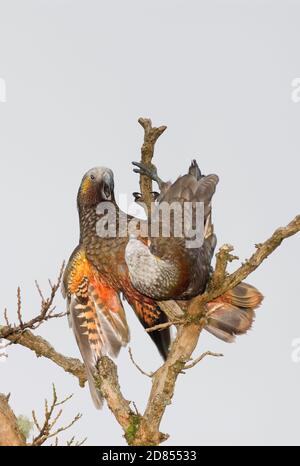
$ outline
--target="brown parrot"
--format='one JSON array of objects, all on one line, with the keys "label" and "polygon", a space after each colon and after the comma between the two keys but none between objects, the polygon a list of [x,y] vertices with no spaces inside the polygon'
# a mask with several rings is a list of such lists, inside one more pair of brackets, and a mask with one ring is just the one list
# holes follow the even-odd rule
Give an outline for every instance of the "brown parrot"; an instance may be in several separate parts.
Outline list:
[{"label": "brown parrot", "polygon": [[[141,226],[146,223],[122,212],[115,201],[113,172],[107,168],[95,168],[87,172],[80,185],[77,201],[80,224],[80,237],[79,244],[71,256],[64,275],[63,284],[63,294],[66,298],[70,324],[73,330],[87,370],[89,385],[95,405],[100,408],[102,404],[101,394],[95,387],[93,373],[100,357],[106,355],[117,356],[121,347],[128,343],[130,336],[121,297],[128,301],[145,329],[167,321],[166,315],[161,311],[158,302],[171,299],[187,300],[204,292],[211,272],[211,262],[216,245],[216,238],[211,220],[211,201],[218,182],[218,177],[214,175],[203,176],[196,162],[193,161],[187,174],[178,178],[175,183],[164,183],[158,178],[157,173],[138,163],[133,163],[139,168],[134,170],[157,181],[161,192],[155,196],[157,209],[163,202],[171,204],[175,201],[180,204],[201,202],[204,207],[204,240],[200,247],[194,248],[186,248],[186,237],[177,237],[172,229],[170,237],[133,235],[130,228],[124,230],[124,221],[127,227],[135,219],[137,225]],[[228,342],[234,341],[235,336],[248,332],[254,319],[254,309],[258,307],[263,299],[258,290],[248,284],[243,283],[208,305],[210,317],[206,329],[217,337]],[[170,332],[167,328],[161,331],[153,331],[150,335],[163,358],[167,357],[170,341]],[[98,231],[99,220],[103,220],[105,206],[112,206],[116,214],[114,218],[116,225],[110,232],[103,236]],[[121,220],[123,228],[119,228]]]}]

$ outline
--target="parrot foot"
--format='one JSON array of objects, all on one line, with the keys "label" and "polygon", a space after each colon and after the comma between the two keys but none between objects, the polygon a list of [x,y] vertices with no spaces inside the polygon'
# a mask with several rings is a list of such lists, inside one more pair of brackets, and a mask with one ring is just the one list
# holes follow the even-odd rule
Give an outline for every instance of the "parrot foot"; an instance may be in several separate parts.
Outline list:
[{"label": "parrot foot", "polygon": [[[142,194],[138,192],[134,192],[133,194],[134,200],[136,203],[142,203]],[[157,192],[154,191],[152,192],[151,193],[153,197],[153,201],[155,202],[159,197],[161,195]]]},{"label": "parrot foot", "polygon": [[134,172],[147,177],[156,182],[160,188],[164,184],[162,180],[158,177],[157,169],[153,164],[149,165],[139,162],[132,162],[133,166],[139,167],[133,169]]}]

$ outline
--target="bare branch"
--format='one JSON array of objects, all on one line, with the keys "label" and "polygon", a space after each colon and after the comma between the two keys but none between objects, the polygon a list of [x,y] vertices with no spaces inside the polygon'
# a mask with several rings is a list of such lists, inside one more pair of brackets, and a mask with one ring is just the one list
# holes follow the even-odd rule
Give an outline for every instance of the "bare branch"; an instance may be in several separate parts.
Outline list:
[{"label": "bare branch", "polygon": [[[86,442],[87,438],[86,438],[81,441],[76,441],[74,436],[67,442],[67,446],[74,446],[78,447],[83,445]],[[55,446],[58,446],[58,438],[56,438],[55,442]]]},{"label": "bare branch", "polygon": [[160,331],[170,327],[174,325],[179,325],[184,323],[185,322],[182,318],[182,320],[172,321],[166,322],[146,329],[147,334],[148,333],[151,333],[155,331]]},{"label": "bare branch", "polygon": [[[203,306],[203,305],[221,296],[228,291],[236,286],[243,281],[253,272],[257,269],[268,256],[278,248],[284,240],[296,234],[300,231],[300,215],[297,215],[287,226],[278,228],[268,240],[256,246],[256,250],[253,254],[243,265],[230,275],[226,276],[223,280],[215,279],[214,275],[205,293],[193,299],[189,306],[196,310],[197,306],[200,310]],[[229,254],[233,249],[228,250],[228,256],[223,246],[219,252],[220,270],[222,267],[222,272],[226,271],[227,264],[233,257]],[[214,281],[218,282],[216,287],[214,285]]]},{"label": "bare branch", "polygon": [[216,263],[214,272],[211,278],[209,286],[213,289],[214,288],[221,285],[226,277],[226,271],[228,263],[240,259],[236,256],[234,256],[230,253],[235,249],[230,245],[226,244],[221,247],[219,251],[216,255]]},{"label": "bare branch", "polygon": [[133,357],[131,348],[128,349],[130,350],[128,350],[130,358],[133,364],[138,370],[141,374],[146,376],[150,378],[152,378],[153,374],[152,373],[148,373],[146,372],[142,369],[140,367],[135,361]]},{"label": "bare branch", "polygon": [[7,314],[7,310],[5,307],[4,312],[4,319],[7,327],[11,326],[10,325]]},{"label": "bare branch", "polygon": [[39,295],[41,299],[41,302],[44,303],[46,301],[44,297],[43,293],[39,284],[36,280],[35,282],[35,285],[37,289]]},{"label": "bare branch", "polygon": [[215,357],[219,358],[224,356],[224,355],[220,353],[216,353],[209,351],[208,351],[197,357],[199,358],[194,359],[192,363],[187,364],[184,366],[184,370],[190,369],[194,367],[199,363],[205,358],[208,356]]},{"label": "bare branch", "polygon": [[[150,119],[141,118],[138,120],[140,124],[144,129],[144,142],[141,151],[141,162],[147,165],[152,169],[152,160],[154,153],[154,147],[157,140],[163,133],[167,128],[166,126],[162,126],[157,128],[152,127],[152,123]],[[140,176],[140,187],[142,196],[138,201],[144,203],[147,207],[149,213],[153,199],[152,194],[152,180],[145,176]]]},{"label": "bare branch", "polygon": [[10,324],[8,319],[6,309],[4,312],[4,317],[7,325],[0,328],[0,338],[7,338],[10,336],[15,336],[21,333],[27,329],[35,329],[43,323],[50,319],[63,317],[67,313],[62,313],[54,314],[53,311],[54,311],[53,304],[56,294],[60,287],[65,265],[65,263],[63,263],[62,267],[61,267],[57,281],[54,285],[51,285],[51,292],[49,298],[45,299],[44,298],[38,285],[37,286],[40,295],[42,299],[40,313],[35,317],[29,321],[25,323],[23,322],[22,317],[21,293],[20,288],[18,288],[17,297],[18,295],[17,312],[19,322],[19,326]]},{"label": "bare branch", "polygon": [[22,311],[21,306],[22,308],[21,301],[21,292],[20,287],[18,287],[17,292],[17,312],[18,320],[20,325],[20,329],[23,330],[24,326],[24,324],[22,320]]},{"label": "bare branch", "polygon": [[[70,429],[74,424],[80,420],[82,416],[81,414],[77,414],[70,423],[65,426],[60,427],[54,431],[54,426],[56,425],[62,414],[62,408],[58,412],[57,409],[60,405],[61,406],[71,399],[73,395],[69,396],[63,400],[59,402],[57,395],[55,387],[53,383],[52,391],[53,389],[53,399],[49,409],[47,400],[45,400],[45,405],[44,420],[42,426],[38,423],[35,411],[32,412],[33,421],[38,431],[38,433],[33,439],[29,446],[40,446],[50,439],[56,436],[55,444],[58,445],[58,440],[57,436],[61,433],[65,431]],[[72,443],[74,443],[74,438],[73,436]]]},{"label": "bare branch", "polygon": [[101,392],[102,396],[105,398],[109,408],[114,415],[117,421],[123,429],[126,437],[127,433],[131,431],[132,425],[139,421],[138,416],[130,409],[130,401],[126,400],[123,395],[120,388],[117,371],[117,368],[114,362],[106,356],[101,358],[98,364],[98,372],[95,376],[96,385]]},{"label": "bare branch", "polygon": [[63,369],[67,372],[78,378],[81,387],[83,387],[87,379],[86,375],[86,371],[84,365],[78,359],[64,356],[56,351],[46,340],[39,336],[34,335],[31,331],[26,331],[21,334],[17,335],[11,335],[6,338],[12,342],[19,344],[33,351],[38,357],[42,356],[52,361]]}]

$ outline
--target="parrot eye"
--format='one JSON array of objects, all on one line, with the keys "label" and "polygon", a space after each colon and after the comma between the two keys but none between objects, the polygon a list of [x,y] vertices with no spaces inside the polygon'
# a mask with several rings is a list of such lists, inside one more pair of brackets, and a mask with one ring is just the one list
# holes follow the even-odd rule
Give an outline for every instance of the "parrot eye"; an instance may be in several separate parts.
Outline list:
[{"label": "parrot eye", "polygon": [[92,174],[90,177],[90,179],[94,181],[95,179],[95,175]]}]

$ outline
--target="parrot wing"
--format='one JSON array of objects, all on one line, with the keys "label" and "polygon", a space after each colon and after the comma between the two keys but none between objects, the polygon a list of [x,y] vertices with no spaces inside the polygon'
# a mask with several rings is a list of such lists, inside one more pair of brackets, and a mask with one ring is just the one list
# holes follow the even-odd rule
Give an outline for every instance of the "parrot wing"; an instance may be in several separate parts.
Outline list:
[{"label": "parrot wing", "polygon": [[[203,292],[211,271],[211,263],[216,243],[211,217],[211,203],[219,180],[218,176],[213,174],[206,176],[202,175],[197,163],[193,161],[189,169],[189,173],[180,177],[170,186],[154,209],[151,226],[151,236],[147,245],[133,236],[129,240],[126,247],[125,256],[131,282],[134,288],[144,295],[156,301],[175,299],[189,299]],[[200,222],[198,226],[199,218],[197,211],[198,204],[202,204],[204,217],[200,216]],[[185,209],[190,212],[190,216],[184,215]],[[192,240],[199,239],[192,245]],[[201,227],[203,231],[203,239],[201,233]]]},{"label": "parrot wing", "polygon": [[88,380],[92,397],[96,407],[100,408],[102,404],[102,400],[101,395],[95,386],[93,375],[99,360],[102,356],[109,355],[115,357],[117,356],[122,346],[126,346],[130,337],[123,306],[117,292],[104,282],[96,271],[87,259],[83,249],[79,247],[74,252],[67,267],[64,278],[62,291],[67,300],[67,307],[69,315],[69,321],[72,328],[87,371]]}]

